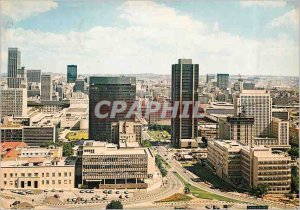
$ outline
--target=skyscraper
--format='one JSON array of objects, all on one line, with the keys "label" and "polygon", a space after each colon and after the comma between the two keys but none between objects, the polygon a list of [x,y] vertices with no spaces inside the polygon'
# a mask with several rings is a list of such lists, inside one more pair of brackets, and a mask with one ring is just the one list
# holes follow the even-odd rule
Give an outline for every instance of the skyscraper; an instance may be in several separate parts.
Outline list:
[{"label": "skyscraper", "polygon": [[[126,114],[134,102],[136,94],[136,77],[90,77],[89,82],[89,139],[104,141],[107,141],[113,143],[119,143],[117,142],[112,142],[112,123],[117,122],[121,120],[134,120],[135,116],[133,114],[130,119],[125,119]],[[111,118],[110,115],[112,109],[112,105],[110,106],[104,105],[100,107],[98,111],[102,114],[108,113],[108,116],[104,118],[98,118],[95,113],[95,109],[98,103],[105,100],[112,103],[115,101],[124,101],[127,105],[127,109],[120,113],[116,114],[115,118]]]},{"label": "skyscraper", "polygon": [[75,81],[74,92],[80,92],[84,93],[85,91],[85,87],[86,87],[84,79],[78,79]]},{"label": "skyscraper", "polygon": [[19,88],[21,83],[21,80],[18,75],[18,69],[20,69],[21,61],[21,52],[17,49],[19,48],[8,48],[8,66],[7,70],[8,72],[7,79],[7,83],[9,88]]},{"label": "skyscraper", "polygon": [[198,94],[199,72],[199,64],[192,64],[192,59],[179,59],[177,64],[172,64],[172,93],[171,95],[172,99],[172,103],[175,104],[177,100],[179,103],[179,108],[175,118],[172,118],[172,140],[175,147],[180,147],[180,139],[193,139],[197,138],[197,119],[193,117],[191,112],[188,118],[181,118],[180,116],[183,112],[183,103],[186,101],[190,101],[194,104],[198,99]]},{"label": "skyscraper", "polygon": [[226,90],[228,88],[229,80],[229,74],[217,74],[217,86],[222,90]]},{"label": "skyscraper", "polygon": [[27,114],[27,90],[24,88],[9,88],[5,89],[1,89],[1,115],[2,117],[7,116],[11,116],[13,115],[17,117],[26,116]]},{"label": "skyscraper", "polygon": [[253,134],[255,138],[257,136],[262,137],[269,137],[271,130],[272,110],[271,112],[272,104],[272,100],[269,92],[265,90],[243,90],[236,95],[234,101],[235,115],[238,116],[241,114],[245,117],[254,117],[254,127]]},{"label": "skyscraper", "polygon": [[41,70],[27,70],[27,82],[30,83],[34,82],[35,83],[41,83]]},{"label": "skyscraper", "polygon": [[52,78],[51,74],[42,74],[41,77],[41,100],[43,101],[47,101],[52,100],[53,86],[52,82]]},{"label": "skyscraper", "polygon": [[67,68],[67,82],[70,83],[74,83],[76,81],[77,77],[77,65],[68,65]]}]

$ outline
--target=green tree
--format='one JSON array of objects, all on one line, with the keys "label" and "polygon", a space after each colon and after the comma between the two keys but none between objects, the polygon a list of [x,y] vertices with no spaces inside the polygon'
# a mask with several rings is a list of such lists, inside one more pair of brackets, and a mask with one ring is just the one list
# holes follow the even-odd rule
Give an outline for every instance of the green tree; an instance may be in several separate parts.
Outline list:
[{"label": "green tree", "polygon": [[63,156],[69,157],[73,155],[73,148],[74,144],[73,143],[69,143],[65,142],[66,143],[62,143],[63,151]]},{"label": "green tree", "polygon": [[123,209],[123,206],[121,202],[117,200],[112,200],[106,207],[106,209]]},{"label": "green tree", "polygon": [[296,167],[292,167],[291,174],[291,192],[294,193],[299,194],[299,174],[297,173],[297,169]]},{"label": "green tree", "polygon": [[162,162],[162,160],[161,156],[157,154],[155,157],[155,162],[161,173],[164,178],[166,176],[168,172],[165,168]]},{"label": "green tree", "polygon": [[252,188],[250,191],[251,194],[258,197],[262,197],[264,195],[268,192],[268,186],[263,184],[261,184],[256,187],[257,188]]},{"label": "green tree", "polygon": [[292,146],[290,150],[288,152],[289,155],[294,158],[299,158],[299,148],[294,146]]},{"label": "green tree", "polygon": [[142,147],[151,147],[151,142],[148,140],[143,140],[142,143]]}]

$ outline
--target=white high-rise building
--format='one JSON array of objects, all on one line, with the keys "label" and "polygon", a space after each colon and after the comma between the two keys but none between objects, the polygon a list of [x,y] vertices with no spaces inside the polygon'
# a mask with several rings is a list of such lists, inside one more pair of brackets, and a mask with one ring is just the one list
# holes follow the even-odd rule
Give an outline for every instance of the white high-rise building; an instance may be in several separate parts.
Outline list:
[{"label": "white high-rise building", "polygon": [[5,116],[9,116],[13,115],[18,117],[21,116],[27,116],[27,90],[24,88],[9,88],[5,89],[1,89],[1,116],[3,117]]},{"label": "white high-rise building", "polygon": [[41,77],[41,100],[43,101],[47,101],[52,100],[53,86],[52,82],[52,78],[51,74],[42,74]]},{"label": "white high-rise building", "polygon": [[254,117],[254,128],[253,132],[254,138],[255,136],[264,137],[269,137],[271,133],[272,108],[272,99],[269,92],[265,90],[243,90],[235,96],[234,106],[235,108],[235,115],[238,116],[240,115],[246,117]]}]

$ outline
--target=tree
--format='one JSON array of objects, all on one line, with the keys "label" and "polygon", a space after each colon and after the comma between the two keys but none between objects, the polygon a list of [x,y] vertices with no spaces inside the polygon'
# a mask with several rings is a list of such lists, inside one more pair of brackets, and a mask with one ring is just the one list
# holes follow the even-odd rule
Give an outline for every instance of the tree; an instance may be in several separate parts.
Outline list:
[{"label": "tree", "polygon": [[299,174],[297,173],[297,169],[296,167],[292,167],[291,174],[291,192],[294,193],[299,194]]},{"label": "tree", "polygon": [[142,143],[142,147],[151,147],[151,144],[149,140],[143,140]]},{"label": "tree", "polygon": [[106,207],[106,209],[123,209],[123,206],[120,201],[116,200],[112,200]]},{"label": "tree", "polygon": [[299,158],[299,148],[297,147],[293,147],[295,146],[291,147],[291,148],[288,152],[289,155],[294,158]]},{"label": "tree", "polygon": [[250,191],[251,194],[258,197],[262,197],[264,195],[268,192],[268,186],[263,184],[261,184],[256,187],[257,188],[252,188]]}]

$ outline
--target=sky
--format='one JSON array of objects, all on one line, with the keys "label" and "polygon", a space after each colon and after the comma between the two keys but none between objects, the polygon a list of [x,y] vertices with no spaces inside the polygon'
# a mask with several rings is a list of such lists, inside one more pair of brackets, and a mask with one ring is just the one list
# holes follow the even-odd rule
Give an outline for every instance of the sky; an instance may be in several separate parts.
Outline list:
[{"label": "sky", "polygon": [[21,52],[21,64],[27,69],[40,69],[45,72],[66,73],[68,64],[77,64],[79,74],[121,74],[144,73],[171,74],[171,65],[177,62],[178,58],[190,58],[199,65],[199,74],[218,73],[223,73],[247,75],[266,75],[299,76],[299,6],[298,1],[211,1],[191,0],[156,1],[84,0],[33,0],[20,1],[8,0],[1,0],[1,72],[7,72],[7,57],[8,47],[17,47]]}]

